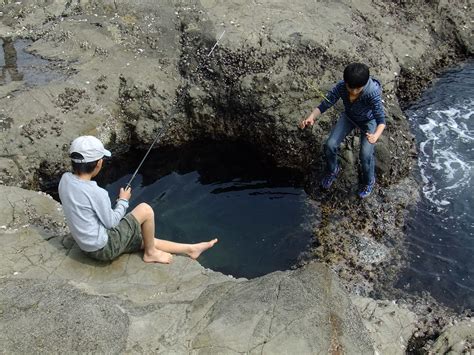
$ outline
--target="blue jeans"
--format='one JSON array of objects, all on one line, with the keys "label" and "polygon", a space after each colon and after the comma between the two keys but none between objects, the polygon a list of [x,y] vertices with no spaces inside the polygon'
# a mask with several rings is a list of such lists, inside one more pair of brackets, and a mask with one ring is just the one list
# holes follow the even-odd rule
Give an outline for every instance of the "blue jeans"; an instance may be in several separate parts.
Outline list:
[{"label": "blue jeans", "polygon": [[[324,146],[324,151],[327,163],[327,168],[329,172],[334,172],[338,166],[337,157],[340,144],[351,131],[355,128],[354,124],[350,122],[345,113],[342,113],[339,118],[336,124],[333,128]],[[377,125],[374,119],[369,121],[360,123],[356,122],[364,131],[360,133],[360,146],[359,157],[362,168],[363,179],[362,184],[366,185],[375,180],[375,164],[374,151],[375,145],[368,142],[365,133],[367,132],[374,133]]]}]

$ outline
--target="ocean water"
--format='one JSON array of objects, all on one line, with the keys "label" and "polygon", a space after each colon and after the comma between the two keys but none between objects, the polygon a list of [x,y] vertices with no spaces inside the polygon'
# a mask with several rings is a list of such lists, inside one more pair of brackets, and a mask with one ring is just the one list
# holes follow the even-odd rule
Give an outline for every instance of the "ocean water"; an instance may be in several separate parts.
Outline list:
[{"label": "ocean water", "polygon": [[406,112],[417,141],[419,150],[418,171],[422,186],[422,201],[412,210],[407,226],[407,238],[409,245],[409,267],[401,276],[398,286],[410,291],[419,292],[427,291],[437,300],[458,310],[474,309],[474,188],[473,183],[474,149],[474,61],[470,61],[447,72]]},{"label": "ocean water", "polygon": [[[308,197],[291,172],[266,166],[256,153],[240,145],[209,144],[169,151],[162,151],[151,153],[132,184],[133,193],[129,210],[141,202],[147,202],[155,209],[156,237],[177,242],[192,243],[218,237],[219,241],[215,247],[200,256],[199,261],[203,266],[236,277],[254,278],[277,270],[286,270],[295,264],[300,253],[307,250],[317,225],[318,208]],[[107,189],[113,201],[118,194],[119,188],[126,185],[145,152],[135,152],[126,157],[121,157],[120,162],[111,162],[105,170],[111,174],[100,177],[99,184]]]}]

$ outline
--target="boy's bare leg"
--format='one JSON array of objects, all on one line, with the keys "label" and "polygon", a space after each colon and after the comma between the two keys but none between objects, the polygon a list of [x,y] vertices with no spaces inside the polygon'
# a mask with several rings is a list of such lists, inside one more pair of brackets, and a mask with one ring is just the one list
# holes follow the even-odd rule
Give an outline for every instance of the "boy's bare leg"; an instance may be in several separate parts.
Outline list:
[{"label": "boy's bare leg", "polygon": [[154,214],[153,210],[149,205],[145,203],[141,203],[131,211],[132,214],[137,220],[140,223],[143,237],[144,255],[143,260],[148,263],[170,263],[172,260],[172,255],[165,251],[159,250],[155,246],[155,233]]},{"label": "boy's bare leg", "polygon": [[219,240],[214,239],[207,242],[203,242],[194,244],[189,244],[177,243],[165,240],[155,239],[155,246],[157,249],[171,253],[180,254],[185,254],[194,259],[198,258],[202,252],[214,246],[214,245]]}]

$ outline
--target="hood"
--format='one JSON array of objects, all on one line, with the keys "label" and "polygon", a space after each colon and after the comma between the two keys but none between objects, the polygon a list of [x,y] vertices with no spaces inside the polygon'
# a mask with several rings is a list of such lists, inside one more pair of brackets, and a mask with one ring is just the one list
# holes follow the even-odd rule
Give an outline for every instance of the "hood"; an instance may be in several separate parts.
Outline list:
[{"label": "hood", "polygon": [[369,77],[369,79],[363,90],[363,95],[366,96],[366,95],[371,96],[374,94],[376,94],[380,93],[381,89],[381,85],[379,81],[378,80],[371,77]]}]

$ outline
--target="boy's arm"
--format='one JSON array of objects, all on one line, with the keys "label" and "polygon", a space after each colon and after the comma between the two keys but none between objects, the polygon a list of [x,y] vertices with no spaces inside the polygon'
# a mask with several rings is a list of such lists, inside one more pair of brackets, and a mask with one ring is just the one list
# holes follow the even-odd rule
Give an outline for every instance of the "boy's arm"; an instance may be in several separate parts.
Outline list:
[{"label": "boy's arm", "polygon": [[307,118],[300,123],[300,128],[304,128],[309,125],[313,125],[315,120],[321,113],[318,107],[316,107]]},{"label": "boy's arm", "polygon": [[377,125],[376,129],[374,133],[366,133],[367,138],[370,143],[375,144],[382,134],[386,126],[385,121],[385,116],[384,112],[383,105],[380,93],[376,93],[378,94],[373,95],[369,100]]},{"label": "boy's arm", "polygon": [[335,105],[341,96],[342,89],[344,88],[344,81],[340,81],[327,93],[323,100],[318,106],[317,108],[318,108],[321,114],[323,113],[334,105]]},{"label": "boy's arm", "polygon": [[381,135],[387,125],[383,124],[384,123],[377,125],[375,132],[373,134],[369,133],[366,133],[367,138],[370,144],[375,144]]},{"label": "boy's arm", "polygon": [[97,197],[94,201],[94,205],[93,207],[101,223],[108,229],[112,228],[118,225],[120,221],[124,216],[129,205],[128,201],[125,199],[119,199],[116,204],[114,209],[112,209],[110,199],[106,190],[100,189],[96,195]]},{"label": "boy's arm", "polygon": [[341,90],[344,85],[344,81],[341,81],[328,92],[321,103],[316,107],[306,119],[301,122],[301,129],[309,125],[313,125],[316,118],[323,113],[337,102],[341,96]]}]

